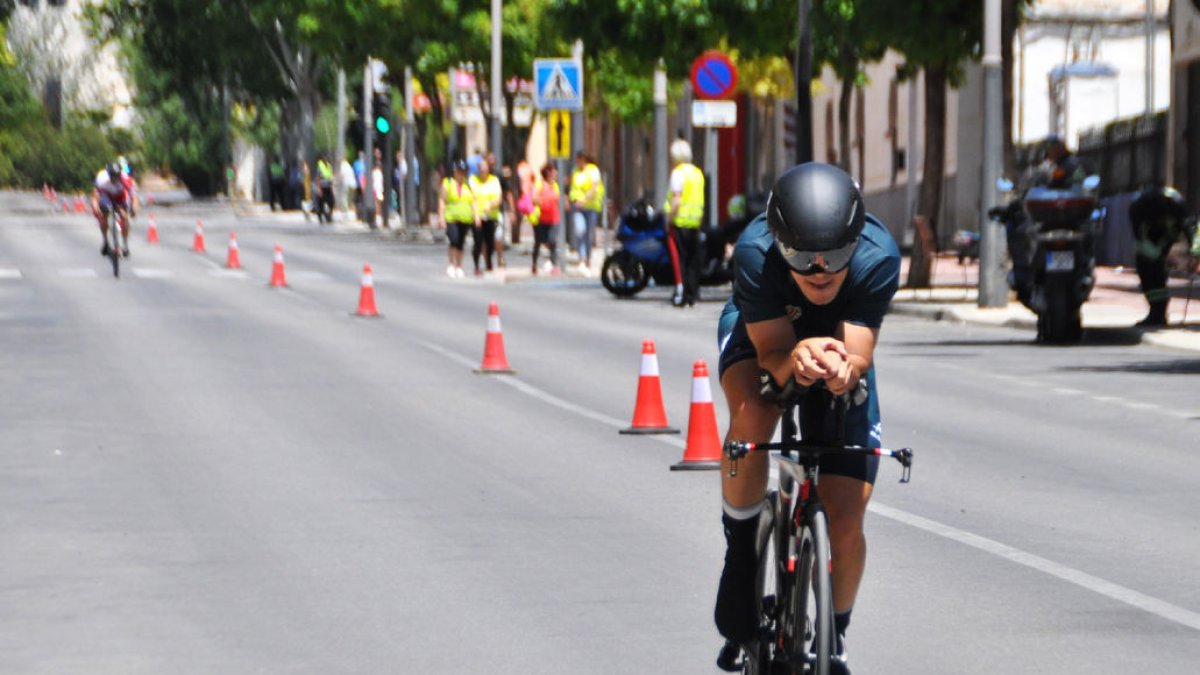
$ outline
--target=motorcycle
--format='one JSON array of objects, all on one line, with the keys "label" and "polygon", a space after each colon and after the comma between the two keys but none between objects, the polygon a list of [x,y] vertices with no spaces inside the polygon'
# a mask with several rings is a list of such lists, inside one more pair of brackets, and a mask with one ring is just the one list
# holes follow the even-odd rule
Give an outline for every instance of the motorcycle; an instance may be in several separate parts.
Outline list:
[{"label": "motorcycle", "polygon": [[[1072,185],[1037,184],[1029,188],[1022,197],[1010,201],[1007,206],[991,208],[988,216],[1005,226],[1010,256],[1013,263],[1007,280],[1021,303],[1037,315],[1037,340],[1053,344],[1074,343],[1082,337],[1081,306],[1090,296],[1094,283],[1094,243],[1104,217],[1097,198],[1098,176],[1089,176],[1080,183]],[[997,187],[1003,192],[1012,192],[1012,182],[1001,178]]]},{"label": "motorcycle", "polygon": [[[601,269],[601,282],[608,291],[621,298],[632,297],[644,289],[652,281],[657,285],[671,287],[675,284],[674,273],[666,237],[664,214],[658,212],[644,199],[640,199],[622,213],[616,235],[621,247],[607,255]],[[701,286],[721,285],[732,281],[731,256],[727,255],[727,244],[734,243],[751,218],[743,217],[723,224],[715,230],[703,230],[702,250],[704,258],[700,279]]]}]

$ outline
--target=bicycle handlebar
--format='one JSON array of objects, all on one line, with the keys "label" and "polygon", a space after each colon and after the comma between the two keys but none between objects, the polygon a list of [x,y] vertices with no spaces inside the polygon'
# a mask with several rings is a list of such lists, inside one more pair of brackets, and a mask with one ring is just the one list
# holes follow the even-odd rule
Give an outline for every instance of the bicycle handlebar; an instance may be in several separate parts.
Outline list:
[{"label": "bicycle handlebar", "polygon": [[759,443],[742,441],[730,441],[725,444],[725,453],[733,461],[739,460],[752,452],[760,452],[777,451],[785,453],[794,453],[803,457],[818,457],[825,454],[857,454],[895,458],[903,468],[900,483],[910,482],[913,451],[909,448],[892,449],[884,448],[869,448],[861,446],[832,446],[796,441],[788,441]]}]

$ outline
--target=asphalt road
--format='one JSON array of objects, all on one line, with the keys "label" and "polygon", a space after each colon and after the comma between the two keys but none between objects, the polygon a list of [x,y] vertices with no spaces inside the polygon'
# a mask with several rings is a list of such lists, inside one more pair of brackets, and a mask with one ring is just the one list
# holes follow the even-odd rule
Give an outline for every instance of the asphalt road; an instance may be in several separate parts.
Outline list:
[{"label": "asphalt road", "polygon": [[[720,642],[710,616],[722,551],[719,486],[715,472],[669,472],[684,451],[681,437],[622,437],[633,411],[642,339],[656,340],[668,418],[686,429],[693,361],[709,362],[721,428],[727,417],[715,379],[717,299],[680,312],[653,288],[632,301],[615,301],[594,281],[540,279],[507,284],[445,278],[442,246],[237,218],[220,206],[186,205],[156,212],[162,244],[151,248],[137,232],[127,274],[115,281],[99,251],[99,235],[85,216],[48,214],[36,195],[0,197],[0,673],[709,673]],[[898,467],[883,465],[869,522],[870,565],[848,637],[855,674],[1193,672],[1200,657],[1200,462],[1197,458],[1200,357],[1095,337],[1074,348],[1037,347],[1027,331],[891,317],[886,321],[878,358],[887,445],[916,449],[912,484],[897,485]],[[512,376],[477,376],[492,301],[498,302]],[[362,263],[372,263],[381,319],[353,318]],[[283,245],[290,288],[267,288],[274,244]],[[244,272],[224,271],[224,241],[236,226]],[[196,217],[205,222],[209,254],[189,252]]]}]

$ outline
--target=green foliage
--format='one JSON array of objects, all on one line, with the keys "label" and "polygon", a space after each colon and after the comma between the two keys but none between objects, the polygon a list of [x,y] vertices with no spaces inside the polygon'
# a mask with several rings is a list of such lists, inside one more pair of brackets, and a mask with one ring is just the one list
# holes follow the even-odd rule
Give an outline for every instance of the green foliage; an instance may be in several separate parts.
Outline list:
[{"label": "green foliage", "polygon": [[[136,148],[134,140],[125,132],[108,134],[97,121],[94,113],[84,113],[70,117],[65,129],[60,131],[51,127],[24,77],[12,67],[0,66],[0,185],[36,188],[47,182],[61,190],[82,190],[90,186],[98,169],[115,157],[118,151],[109,137],[118,140],[122,151]],[[107,123],[107,116],[100,120]]]}]

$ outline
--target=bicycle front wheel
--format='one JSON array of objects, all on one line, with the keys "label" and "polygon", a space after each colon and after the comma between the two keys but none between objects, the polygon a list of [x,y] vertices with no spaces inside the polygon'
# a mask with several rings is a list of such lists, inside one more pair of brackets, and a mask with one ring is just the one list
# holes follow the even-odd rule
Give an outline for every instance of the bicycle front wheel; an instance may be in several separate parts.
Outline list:
[{"label": "bicycle front wheel", "polygon": [[120,223],[118,218],[114,209],[109,211],[108,218],[108,234],[111,242],[109,246],[114,277],[119,277],[119,270],[121,254],[121,246]]},{"label": "bicycle front wheel", "polygon": [[802,659],[806,666],[803,672],[815,675],[829,675],[834,645],[833,638],[833,622],[832,591],[830,575],[830,555],[827,519],[823,509],[817,508],[807,514],[799,536],[795,577],[786,636],[788,651],[793,657]]}]

